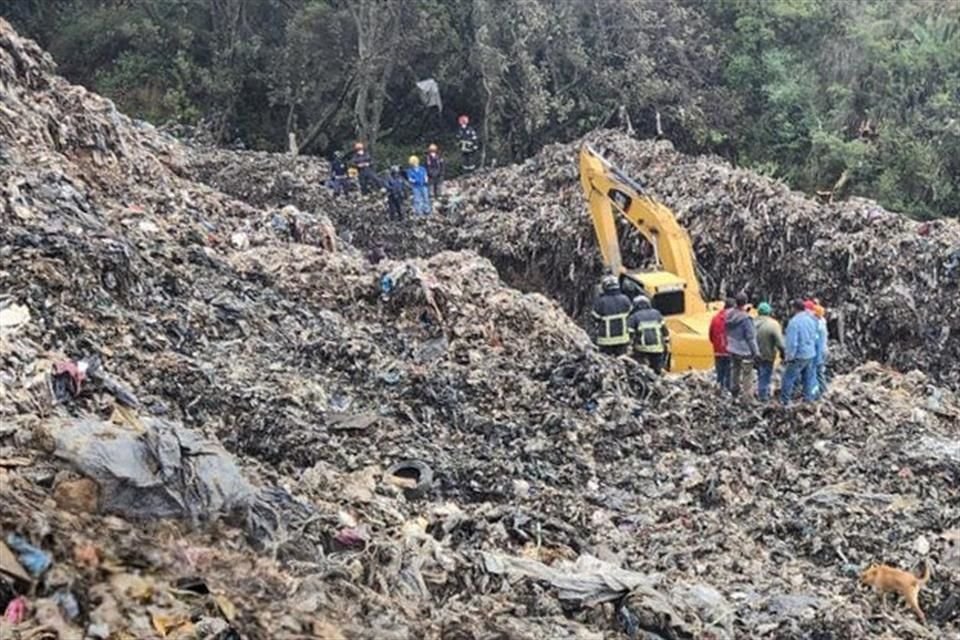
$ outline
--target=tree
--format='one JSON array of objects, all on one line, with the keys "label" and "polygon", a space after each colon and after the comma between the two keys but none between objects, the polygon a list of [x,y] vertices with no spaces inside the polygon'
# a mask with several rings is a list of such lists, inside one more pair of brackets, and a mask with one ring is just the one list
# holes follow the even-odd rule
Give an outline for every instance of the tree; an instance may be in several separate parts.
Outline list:
[{"label": "tree", "polygon": [[[413,145],[451,140],[456,113],[470,113],[484,138],[484,149],[503,162],[526,157],[547,143],[575,138],[592,129],[629,121],[638,137],[663,135],[687,153],[719,152],[738,163],[778,176],[799,189],[876,197],[884,204],[917,216],[960,215],[960,3],[931,0],[423,0],[7,0],[0,12],[51,50],[64,75],[114,99],[122,111],[153,121],[204,124],[220,142],[242,141],[257,148],[286,149],[289,134],[294,133],[302,152],[326,152],[358,137],[379,145],[378,155],[404,156]],[[440,117],[419,104],[413,82],[430,76],[439,82],[447,108]]]}]

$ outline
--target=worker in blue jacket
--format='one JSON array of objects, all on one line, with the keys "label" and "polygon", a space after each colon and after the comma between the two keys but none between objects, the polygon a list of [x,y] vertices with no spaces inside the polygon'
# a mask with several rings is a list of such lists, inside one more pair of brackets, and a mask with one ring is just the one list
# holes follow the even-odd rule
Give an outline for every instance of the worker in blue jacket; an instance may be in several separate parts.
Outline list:
[{"label": "worker in blue jacket", "polygon": [[816,396],[817,386],[815,362],[818,332],[817,320],[807,309],[803,300],[796,300],[793,304],[794,314],[787,326],[785,338],[785,367],[780,394],[781,404],[788,405],[796,383],[802,380],[803,396],[805,401],[813,401]]},{"label": "worker in blue jacket", "polygon": [[820,304],[815,302],[814,309],[814,314],[816,318],[818,326],[818,330],[817,349],[815,357],[815,368],[818,388],[817,393],[817,397],[822,397],[827,388],[826,366],[828,355],[828,329],[825,315],[826,309]]},{"label": "worker in blue jacket", "polygon": [[413,196],[413,210],[415,215],[421,215],[425,216],[431,214],[431,207],[429,190],[428,185],[429,180],[426,169],[421,165],[418,157],[414,155],[409,157],[409,166],[407,170],[407,177]]}]

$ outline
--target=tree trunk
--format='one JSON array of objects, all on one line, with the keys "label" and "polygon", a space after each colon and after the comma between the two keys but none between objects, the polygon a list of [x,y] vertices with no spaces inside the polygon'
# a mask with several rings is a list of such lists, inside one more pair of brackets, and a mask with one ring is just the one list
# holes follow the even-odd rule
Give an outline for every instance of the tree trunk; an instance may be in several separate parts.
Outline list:
[{"label": "tree trunk", "polygon": [[355,0],[347,4],[357,30],[358,71],[354,104],[354,117],[358,136],[372,146],[378,138],[387,86],[397,57],[397,50],[401,40],[400,18],[404,7],[395,0]]},{"label": "tree trunk", "polygon": [[491,106],[493,93],[490,89],[486,75],[484,73],[482,82],[487,96],[484,103],[483,144],[481,155],[480,164],[481,168],[486,166],[486,156],[489,145],[490,129],[490,119],[489,115]]}]

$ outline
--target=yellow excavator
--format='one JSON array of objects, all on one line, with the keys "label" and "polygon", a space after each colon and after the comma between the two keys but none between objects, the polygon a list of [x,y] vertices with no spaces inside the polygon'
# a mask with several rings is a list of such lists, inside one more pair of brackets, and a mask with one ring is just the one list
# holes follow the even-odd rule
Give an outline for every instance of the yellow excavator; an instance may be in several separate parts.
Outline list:
[{"label": "yellow excavator", "polygon": [[[646,194],[641,186],[590,146],[583,146],[579,158],[580,178],[591,216],[605,267],[619,277],[622,290],[630,297],[643,293],[664,316],[671,335],[671,356],[668,370],[675,372],[713,367],[713,351],[709,336],[709,323],[716,311],[724,307],[722,301],[708,302],[703,299],[695,268],[695,259],[689,234],[677,221],[672,211]],[[615,211],[624,216],[649,243],[653,250],[654,268],[649,270],[629,270],[622,263]]]}]

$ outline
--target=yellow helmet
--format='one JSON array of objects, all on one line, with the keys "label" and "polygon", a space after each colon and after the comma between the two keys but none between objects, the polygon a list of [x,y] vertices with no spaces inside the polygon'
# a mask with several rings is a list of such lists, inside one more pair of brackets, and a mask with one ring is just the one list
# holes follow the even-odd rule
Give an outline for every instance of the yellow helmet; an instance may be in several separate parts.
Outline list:
[{"label": "yellow helmet", "polygon": [[411,155],[408,160],[408,163],[412,166],[419,166],[420,162],[418,156],[415,155]]}]

